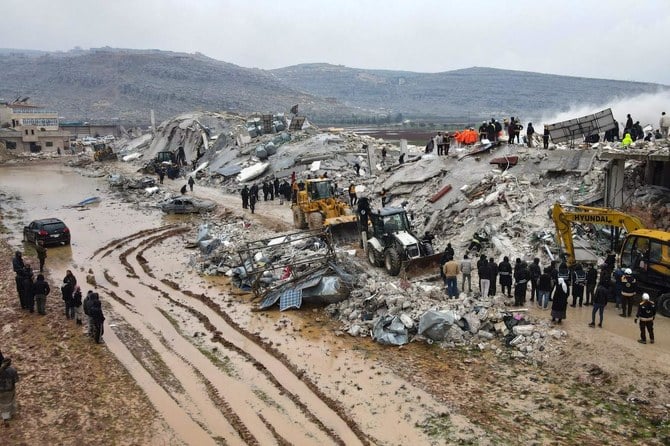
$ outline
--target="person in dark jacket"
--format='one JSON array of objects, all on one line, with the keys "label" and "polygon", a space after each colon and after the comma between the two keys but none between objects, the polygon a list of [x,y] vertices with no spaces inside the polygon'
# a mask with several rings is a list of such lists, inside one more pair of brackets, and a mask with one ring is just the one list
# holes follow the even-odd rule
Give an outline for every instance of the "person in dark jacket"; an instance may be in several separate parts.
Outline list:
[{"label": "person in dark jacket", "polygon": [[189,186],[191,192],[193,192],[193,187],[195,183],[193,176],[192,174],[189,178],[188,182],[188,186]]},{"label": "person in dark jacket", "polygon": [[496,284],[498,273],[498,268],[492,256],[489,260],[489,270],[490,286],[488,294],[490,296],[496,296]]},{"label": "person in dark jacket", "polygon": [[92,300],[91,306],[89,310],[89,315],[92,320],[93,324],[93,338],[95,342],[99,344],[104,333],[104,322],[105,318],[102,311],[101,304],[99,298]]},{"label": "person in dark jacket", "polygon": [[624,270],[624,274],[621,278],[621,308],[622,312],[619,316],[623,317],[630,317],[632,314],[633,301],[637,292],[637,282],[630,268],[628,268]]},{"label": "person in dark jacket", "polygon": [[255,208],[257,200],[257,198],[255,194],[251,194],[249,198],[249,209],[250,209],[252,214],[255,213]]},{"label": "person in dark jacket", "polygon": [[26,263],[22,277],[22,290],[24,297],[26,308],[28,310],[32,313],[34,312],[35,305],[34,282],[32,269],[31,265],[27,264]]},{"label": "person in dark jacket", "polygon": [[[250,192],[250,196],[254,195],[253,196],[255,197],[255,201],[258,202],[259,200],[259,188],[257,184],[253,184],[249,190]],[[303,184],[303,189],[304,187],[304,182]]]},{"label": "person in dark jacket", "polygon": [[557,322],[559,325],[566,317],[567,302],[568,296],[568,292],[569,288],[565,282],[565,279],[561,277],[558,281],[556,288],[554,292],[551,310],[552,322]]},{"label": "person in dark jacket", "polygon": [[533,146],[533,138],[535,131],[532,124],[529,121],[526,131],[527,147],[532,148]]},{"label": "person in dark jacket", "polygon": [[582,307],[583,301],[584,289],[586,282],[586,273],[583,269],[582,264],[577,264],[574,269],[572,273],[572,281],[573,285],[572,290],[572,302],[571,307],[575,307],[577,303]]},{"label": "person in dark jacket", "polygon": [[73,294],[72,301],[72,305],[74,309],[74,313],[75,321],[77,325],[82,325],[82,295],[80,287],[76,284]]},{"label": "person in dark jacket", "polygon": [[88,332],[88,336],[93,337],[93,332],[94,322],[91,315],[91,311],[92,305],[94,300],[98,299],[98,295],[93,290],[89,290],[83,302],[83,311],[88,319],[88,326],[87,324]]},{"label": "person in dark jacket", "polygon": [[550,136],[549,130],[547,126],[544,127],[543,138],[543,147],[546,151],[547,150],[549,146],[549,142]]},{"label": "person in dark jacket", "polygon": [[243,210],[248,208],[250,192],[248,186],[246,185],[242,188],[241,193]]},{"label": "person in dark jacket", "polygon": [[0,412],[3,422],[7,424],[11,418],[15,415],[17,410],[15,385],[19,380],[19,375],[12,365],[12,360],[8,357],[4,357],[0,354],[1,361],[0,362]]},{"label": "person in dark jacket", "polygon": [[649,332],[650,343],[654,344],[654,339],[653,322],[655,318],[656,311],[656,307],[654,302],[650,300],[650,294],[644,293],[636,314],[635,321],[637,323],[639,319],[640,335],[639,343],[646,344],[646,335],[645,330]]},{"label": "person in dark jacket", "polygon": [[507,290],[506,294],[508,298],[511,298],[512,272],[512,268],[507,256],[506,255],[501,263],[498,266],[499,279],[502,293],[505,294],[505,290]]},{"label": "person in dark jacket", "polygon": [[489,263],[485,255],[482,255],[480,259],[477,263],[478,274],[479,278],[480,290],[480,294],[482,298],[489,295],[488,294],[490,286],[490,272]]},{"label": "person in dark jacket", "polygon": [[17,293],[20,303],[21,309],[27,309],[27,305],[25,300],[24,291],[24,281],[25,269],[26,267],[22,257],[22,253],[16,250],[15,255],[12,259],[12,266],[15,273],[15,281]]},{"label": "person in dark jacket", "polygon": [[44,241],[41,240],[36,243],[35,249],[39,262],[40,273],[42,273],[44,269],[45,262],[47,257],[47,250],[44,246]]},{"label": "person in dark jacket", "polygon": [[540,276],[538,280],[537,288],[538,292],[537,303],[542,309],[547,309],[549,300],[553,287],[553,285],[550,272],[551,272],[550,268],[546,267]]},{"label": "person in dark jacket", "polygon": [[592,320],[588,327],[595,327],[595,321],[596,313],[599,313],[599,320],[598,327],[602,327],[604,310],[607,304],[609,295],[609,291],[608,286],[611,284],[606,284],[601,281],[598,285],[593,298]]},{"label": "person in dark jacket", "polygon": [[597,277],[598,275],[595,267],[592,263],[588,269],[586,273],[586,294],[585,305],[587,306],[592,305],[594,298],[595,288],[596,290]]},{"label": "person in dark jacket", "polygon": [[524,305],[526,301],[526,297],[527,285],[529,278],[529,274],[525,262],[521,262],[515,269],[514,274],[515,283],[514,300],[515,298],[514,306],[520,306]]},{"label": "person in dark jacket", "polygon": [[65,314],[67,319],[74,319],[74,307],[72,299],[75,287],[77,283],[76,279],[73,274],[71,270],[67,270],[66,275],[63,280],[63,284],[61,286],[62,298],[64,302],[65,310]]},{"label": "person in dark jacket", "polygon": [[563,278],[565,283],[568,288],[568,295],[570,295],[571,276],[572,274],[565,261],[562,261],[559,265],[557,272],[557,280],[561,278]]},{"label": "person in dark jacket", "polygon": [[529,266],[528,271],[529,271],[531,288],[531,293],[530,302],[533,302],[535,298],[539,298],[538,295],[537,285],[538,285],[539,278],[542,272],[540,265],[540,259],[536,257],[533,261]]},{"label": "person in dark jacket", "polygon": [[50,291],[50,288],[48,284],[45,280],[43,275],[39,274],[33,286],[33,291],[35,299],[37,310],[40,315],[46,315],[46,298]]}]

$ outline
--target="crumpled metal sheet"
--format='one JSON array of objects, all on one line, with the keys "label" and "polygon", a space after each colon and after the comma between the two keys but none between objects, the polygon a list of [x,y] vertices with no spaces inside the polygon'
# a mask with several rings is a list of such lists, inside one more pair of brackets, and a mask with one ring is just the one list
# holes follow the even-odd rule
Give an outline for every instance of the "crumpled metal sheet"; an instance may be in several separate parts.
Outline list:
[{"label": "crumpled metal sheet", "polygon": [[387,315],[379,318],[373,327],[372,332],[372,338],[381,344],[390,345],[403,345],[409,342],[409,338],[407,329],[401,320],[398,316]]},{"label": "crumpled metal sheet", "polygon": [[418,329],[418,334],[422,335],[435,341],[442,341],[446,339],[450,328],[457,320],[454,313],[450,312],[442,312],[434,310],[429,310],[420,317]]}]

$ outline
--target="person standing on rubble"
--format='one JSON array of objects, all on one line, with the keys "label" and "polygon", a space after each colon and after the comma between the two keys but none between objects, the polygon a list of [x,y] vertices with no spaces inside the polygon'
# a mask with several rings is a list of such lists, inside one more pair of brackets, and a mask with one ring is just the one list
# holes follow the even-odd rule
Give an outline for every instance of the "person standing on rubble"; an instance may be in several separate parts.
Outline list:
[{"label": "person standing on rubble", "polygon": [[447,292],[449,298],[452,299],[458,298],[459,293],[457,283],[457,277],[460,272],[460,267],[457,261],[452,257],[444,264],[443,270],[445,275]]},{"label": "person standing on rubble", "polygon": [[573,285],[572,290],[572,302],[571,307],[575,307],[578,302],[580,308],[583,303],[584,288],[586,281],[586,273],[583,269],[582,265],[578,263],[574,268],[572,275],[572,281]]},{"label": "person standing on rubble", "polygon": [[191,192],[193,192],[193,187],[195,183],[193,176],[192,175],[189,177],[188,184]]},{"label": "person standing on rubble", "polygon": [[275,177],[272,183],[274,192],[274,196],[275,195],[279,197],[281,195],[280,190],[280,184],[279,179]]},{"label": "person standing on rubble", "polygon": [[489,271],[490,285],[489,289],[488,296],[496,296],[496,282],[498,274],[498,268],[492,256],[489,260]]},{"label": "person standing on rubble", "polygon": [[384,165],[386,161],[387,151],[387,149],[385,145],[383,146],[382,147],[381,153],[382,159],[382,165]]},{"label": "person standing on rubble", "polygon": [[255,202],[258,202],[259,200],[259,190],[258,185],[254,183],[251,187],[250,190],[250,196],[252,196],[252,194],[255,198]]},{"label": "person standing on rubble", "polygon": [[549,145],[549,141],[550,135],[549,131],[548,126],[545,125],[544,127],[543,138],[543,147],[546,151],[548,149]]},{"label": "person standing on rubble", "polygon": [[550,298],[553,287],[552,280],[549,267],[545,267],[543,271],[538,280],[537,287],[537,305],[541,308],[546,310],[548,307],[549,298]]},{"label": "person standing on rubble", "polygon": [[[498,266],[499,279],[502,293],[507,295],[508,298],[511,298],[512,272],[512,268],[508,257],[504,256],[503,260]],[[506,289],[508,291],[505,293]]]},{"label": "person standing on rubble", "polygon": [[530,148],[534,147],[533,146],[533,137],[535,133],[532,123],[529,122],[527,128],[526,132],[527,146]]},{"label": "person standing on rubble", "polygon": [[268,192],[269,194],[268,186],[267,182],[263,182],[262,189],[264,200],[264,201],[268,201]]},{"label": "person standing on rubble", "polygon": [[477,265],[479,280],[480,294],[481,298],[488,296],[490,285],[490,274],[489,263],[486,258],[486,255],[481,255],[480,259],[477,263]]},{"label": "person standing on rubble", "polygon": [[349,187],[348,190],[350,201],[350,206],[354,206],[357,202],[358,201],[356,191],[356,187],[354,183],[352,182]]},{"label": "person standing on rubble", "polygon": [[532,260],[534,261],[529,265],[528,272],[529,270],[531,289],[531,293],[530,302],[534,302],[534,299],[538,297],[537,287],[540,275],[541,275],[540,259],[536,257]]},{"label": "person standing on rubble", "polygon": [[388,199],[387,196],[387,191],[383,186],[382,189],[380,193],[379,194],[381,198],[381,204],[382,208],[385,207]]},{"label": "person standing on rubble", "polygon": [[514,306],[521,306],[525,304],[526,300],[527,283],[530,277],[525,262],[520,262],[517,268],[515,268],[514,275],[515,283],[514,302]]},{"label": "person standing on rubble", "polygon": [[354,169],[356,173],[357,176],[360,176],[360,165],[357,161],[354,165]]},{"label": "person standing on rubble", "polygon": [[243,210],[248,208],[250,192],[248,186],[246,185],[242,188],[241,193]]},{"label": "person standing on rubble", "polygon": [[552,322],[557,322],[555,323],[561,324],[562,320],[566,319],[566,315],[568,294],[568,287],[566,283],[564,278],[560,277],[554,293],[551,310]]},{"label": "person standing on rubble", "polygon": [[665,112],[662,112],[661,115],[659,122],[659,127],[662,137],[667,139],[670,126],[670,116],[667,116]]},{"label": "person standing on rubble", "polygon": [[251,211],[252,214],[256,213],[255,212],[255,207],[257,200],[257,199],[256,195],[252,193],[249,198],[249,207]]},{"label": "person standing on rubble", "polygon": [[632,118],[630,114],[627,114],[627,118],[626,123],[624,129],[624,134],[630,132],[633,126],[633,122]]},{"label": "person standing on rubble", "polygon": [[371,211],[369,200],[366,196],[361,196],[357,202],[357,211],[359,226],[361,232],[365,231],[367,234],[368,228],[368,218]]},{"label": "person standing on rubble", "polygon": [[462,275],[462,291],[465,292],[465,283],[467,280],[468,286],[468,292],[471,293],[472,291],[471,282],[471,278],[472,264],[467,254],[465,254],[463,259],[460,264],[460,267]]},{"label": "person standing on rubble", "polygon": [[165,175],[165,170],[163,167],[159,166],[157,169],[157,173],[159,177],[159,184],[163,184]]},{"label": "person standing on rubble", "polygon": [[512,145],[514,142],[514,137],[516,129],[515,117],[511,117],[510,121],[507,127],[508,137],[508,145]]},{"label": "person standing on rubble", "polygon": [[586,297],[584,305],[588,306],[593,304],[594,299],[595,295],[594,295],[596,287],[597,280],[598,274],[596,269],[594,265],[590,264],[588,269],[586,273]]}]

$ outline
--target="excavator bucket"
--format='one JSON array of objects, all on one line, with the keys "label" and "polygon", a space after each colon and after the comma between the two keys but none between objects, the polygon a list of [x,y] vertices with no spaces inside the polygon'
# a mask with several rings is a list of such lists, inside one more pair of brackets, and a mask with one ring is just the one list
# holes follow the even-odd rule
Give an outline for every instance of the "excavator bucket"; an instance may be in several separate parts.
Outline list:
[{"label": "excavator bucket", "polygon": [[440,262],[442,255],[441,253],[431,255],[412,259],[403,262],[401,269],[400,276],[406,279],[431,274],[439,274]]},{"label": "excavator bucket", "polygon": [[323,225],[329,227],[334,241],[338,243],[352,243],[358,241],[360,236],[359,235],[357,215],[345,215],[326,219]]}]

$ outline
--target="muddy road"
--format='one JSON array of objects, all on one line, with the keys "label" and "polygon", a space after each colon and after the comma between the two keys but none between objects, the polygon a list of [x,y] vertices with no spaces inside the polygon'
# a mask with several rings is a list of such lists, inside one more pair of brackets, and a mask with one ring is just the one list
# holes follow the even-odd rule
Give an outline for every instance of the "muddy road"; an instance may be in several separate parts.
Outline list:
[{"label": "muddy road", "polygon": [[[187,444],[430,444],[430,439],[414,425],[433,414],[447,409],[423,391],[368,360],[333,337],[327,323],[320,327],[297,314],[253,313],[247,296],[231,294],[225,280],[217,278],[207,281],[193,274],[187,266],[191,252],[184,247],[194,236],[192,217],[165,216],[156,209],[139,207],[107,189],[105,178],[91,178],[56,163],[1,169],[0,184],[5,195],[5,224],[10,230],[9,243],[30,253],[32,246],[21,243],[21,226],[32,219],[55,216],[64,220],[72,232],[72,245],[49,248],[46,269],[53,289],[70,268],[82,283],[85,279],[101,294],[107,311],[105,343],[139,384],[177,437]],[[85,208],[69,207],[89,196],[101,196],[101,203]],[[407,401],[422,401],[419,407],[407,406]],[[288,212],[277,205],[276,215]],[[32,180],[37,173],[41,181]]]},{"label": "muddy road", "polygon": [[[69,268],[73,270],[85,290],[94,288],[101,294],[107,318],[104,347],[115,355],[155,408],[157,419],[147,420],[149,425],[163,427],[154,444],[376,444],[385,445],[430,444],[670,444],[668,366],[670,362],[670,319],[656,318],[656,345],[637,345],[637,329],[631,319],[619,318],[613,305],[608,306],[603,329],[589,329],[590,307],[570,309],[562,328],[569,333],[562,353],[546,364],[533,364],[467,348],[444,349],[418,342],[399,348],[379,346],[372,341],[346,336],[318,307],[283,313],[276,311],[254,312],[251,297],[229,286],[227,278],[196,276],[188,265],[193,253],[185,246],[194,239],[200,217],[166,216],[142,200],[110,190],[105,179],[88,177],[89,173],[54,163],[39,163],[26,166],[0,166],[3,220],[10,244],[32,256],[34,248],[21,242],[21,226],[32,219],[54,216],[66,221],[72,232],[72,246],[50,248],[45,271],[54,289]],[[242,216],[239,199],[196,185],[195,196],[212,199],[231,210],[203,218],[250,221],[249,237],[291,227],[289,207],[260,202],[257,216]],[[84,209],[69,206],[91,196],[101,196],[101,203]],[[49,301],[53,311],[46,317],[61,317],[58,298]],[[177,191],[183,183],[167,181],[166,188]],[[547,313],[533,308],[531,314],[548,319]],[[114,168],[132,171],[126,164]]]}]

